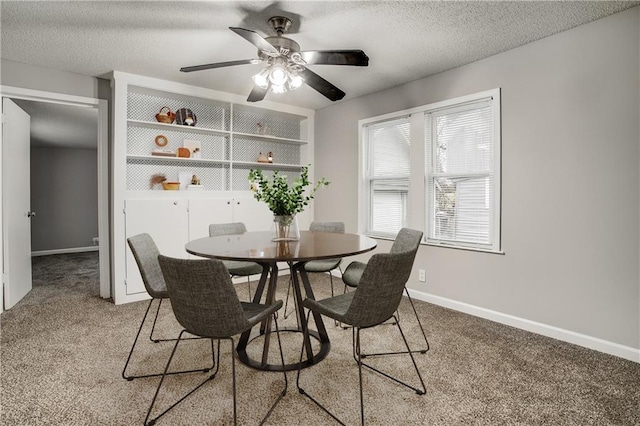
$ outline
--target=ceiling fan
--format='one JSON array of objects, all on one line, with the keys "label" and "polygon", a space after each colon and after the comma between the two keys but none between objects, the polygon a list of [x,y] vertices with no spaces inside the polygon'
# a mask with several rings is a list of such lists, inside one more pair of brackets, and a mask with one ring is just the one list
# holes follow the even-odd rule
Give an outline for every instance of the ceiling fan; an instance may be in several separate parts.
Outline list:
[{"label": "ceiling fan", "polygon": [[368,66],[369,58],[362,50],[327,50],[301,51],[298,43],[291,39],[283,36],[288,30],[291,25],[291,20],[282,16],[275,16],[268,20],[270,27],[276,32],[277,36],[263,37],[255,31],[234,27],[229,28],[258,48],[258,58],[223,62],[186,67],[180,68],[181,72],[190,72],[239,65],[264,63],[266,66],[257,74],[252,77],[255,85],[247,100],[251,102],[262,101],[269,90],[275,93],[281,93],[298,88],[304,83],[308,85],[332,101],[340,100],[345,96],[345,92],[307,68],[307,65],[331,65]]}]

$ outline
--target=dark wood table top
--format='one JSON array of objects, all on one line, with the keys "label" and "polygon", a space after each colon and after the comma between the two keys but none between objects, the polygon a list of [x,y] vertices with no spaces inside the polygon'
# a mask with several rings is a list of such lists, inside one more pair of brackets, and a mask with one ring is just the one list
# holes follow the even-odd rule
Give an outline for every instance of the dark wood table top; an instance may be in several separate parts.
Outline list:
[{"label": "dark wood table top", "polygon": [[203,257],[229,260],[263,262],[283,262],[306,261],[350,256],[366,252],[375,249],[378,244],[373,239],[359,234],[300,231],[300,241],[271,241],[273,232],[248,232],[244,234],[208,237],[190,241],[185,247],[188,253]]}]

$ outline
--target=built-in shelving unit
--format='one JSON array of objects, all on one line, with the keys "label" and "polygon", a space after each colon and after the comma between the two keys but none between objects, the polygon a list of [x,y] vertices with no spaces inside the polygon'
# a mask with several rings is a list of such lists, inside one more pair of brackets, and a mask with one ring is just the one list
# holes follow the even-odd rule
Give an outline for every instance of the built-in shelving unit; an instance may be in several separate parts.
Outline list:
[{"label": "built-in shelving unit", "polygon": [[[137,271],[126,246],[126,237],[132,235],[132,230],[160,235],[156,242],[162,253],[183,245],[182,241],[194,237],[194,228],[201,234],[206,227],[203,221],[224,222],[240,217],[244,222],[257,218],[251,229],[261,226],[269,226],[269,211],[263,212],[263,206],[253,202],[248,176],[250,169],[261,168],[267,176],[278,170],[292,179],[297,176],[302,166],[310,162],[313,144],[313,111],[266,101],[253,104],[246,102],[245,97],[182,84],[114,71],[112,79],[113,105],[112,197],[114,242],[114,297],[117,304],[147,298],[140,282],[132,283]],[[202,186],[199,190],[163,191],[161,184],[153,184],[151,177],[161,173],[170,181],[179,181],[180,176],[197,175]],[[190,109],[197,118],[195,126],[161,123],[155,117],[164,107],[176,112],[182,108]],[[200,145],[199,153],[188,157],[153,155],[154,150],[161,149],[176,153],[180,147]],[[272,153],[273,163],[258,162],[258,156]],[[163,242],[163,227],[170,228],[175,235]],[[155,141],[160,134],[166,138],[167,144],[160,148]],[[203,205],[216,206],[211,213],[198,211]],[[252,215],[246,215],[246,206],[251,206]],[[206,203],[206,199],[226,201]],[[244,200],[241,204],[225,200]]]}]

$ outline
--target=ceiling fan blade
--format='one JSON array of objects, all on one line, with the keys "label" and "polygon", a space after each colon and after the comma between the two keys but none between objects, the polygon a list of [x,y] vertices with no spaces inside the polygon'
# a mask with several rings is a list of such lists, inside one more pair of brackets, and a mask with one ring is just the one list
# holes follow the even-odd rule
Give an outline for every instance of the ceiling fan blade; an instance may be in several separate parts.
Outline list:
[{"label": "ceiling fan blade", "polygon": [[261,35],[254,31],[235,27],[230,27],[230,29],[251,43],[259,49],[259,50],[279,56],[280,52],[264,38]]},{"label": "ceiling fan blade", "polygon": [[252,64],[261,63],[262,61],[258,59],[248,59],[246,60],[241,60],[222,62],[195,66],[183,67],[179,70],[182,72],[189,72],[198,71],[217,68],[239,65]]},{"label": "ceiling fan blade", "polygon": [[368,56],[361,50],[339,50],[331,51],[328,50],[324,51],[303,51],[299,52],[306,64],[331,65],[365,66],[368,66],[369,60]]},{"label": "ceiling fan blade", "polygon": [[256,85],[255,85],[248,97],[247,100],[249,102],[257,102],[263,100],[265,96],[269,89],[269,85],[267,88],[262,88]]},{"label": "ceiling fan blade", "polygon": [[345,92],[344,92],[326,80],[315,73],[304,67],[298,74],[304,79],[305,83],[332,101],[336,101],[341,99],[345,96]]}]

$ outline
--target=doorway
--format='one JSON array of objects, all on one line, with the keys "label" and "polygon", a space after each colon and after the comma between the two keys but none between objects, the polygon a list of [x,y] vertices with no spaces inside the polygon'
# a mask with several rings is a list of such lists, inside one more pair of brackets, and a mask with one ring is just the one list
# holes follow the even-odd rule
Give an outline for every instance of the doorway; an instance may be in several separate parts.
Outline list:
[{"label": "doorway", "polygon": [[[99,258],[100,296],[104,298],[111,297],[110,272],[109,237],[108,186],[108,129],[107,100],[81,97],[5,86],[0,86],[2,97],[13,99],[16,104],[21,104],[29,109],[33,107],[53,111],[57,109],[81,112],[79,116],[86,114],[97,116],[97,124],[94,128],[95,133],[92,138],[96,149],[96,162],[94,170],[97,170],[97,232],[90,241],[97,246]],[[9,277],[3,276],[4,284],[10,286],[12,278],[9,273]],[[6,191],[2,190],[2,197],[3,204],[8,201]],[[3,142],[2,155],[6,155],[6,144]],[[4,241],[6,229],[3,225],[2,232]],[[6,259],[6,253],[0,253],[2,258]],[[89,246],[84,247],[88,250],[96,249]],[[4,306],[4,301],[1,302],[0,309]],[[4,223],[8,218],[2,218]],[[3,126],[8,124],[3,122]]]}]

